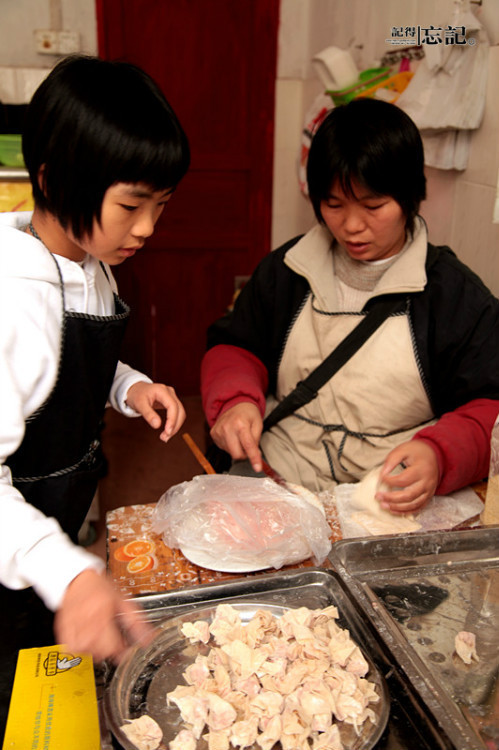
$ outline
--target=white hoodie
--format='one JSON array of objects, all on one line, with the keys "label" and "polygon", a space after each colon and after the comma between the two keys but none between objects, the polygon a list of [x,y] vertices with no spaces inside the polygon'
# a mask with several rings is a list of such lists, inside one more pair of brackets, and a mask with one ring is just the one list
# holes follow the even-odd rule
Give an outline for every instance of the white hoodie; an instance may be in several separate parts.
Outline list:
[{"label": "white hoodie", "polygon": [[[50,609],[55,610],[59,607],[66,588],[73,578],[86,568],[103,569],[103,561],[73,544],[54,519],[49,518],[26,502],[21,494],[12,486],[10,471],[4,461],[16,451],[23,439],[26,419],[43,404],[53,389],[58,368],[61,340],[62,304],[60,281],[54,261],[43,244],[23,231],[31,217],[31,213],[0,214],[0,582],[9,588],[18,589],[32,586]],[[56,255],[64,283],[66,309],[94,315],[112,315],[114,311],[113,291],[117,289],[110,268],[106,266],[113,290],[98,261],[90,256],[81,264]],[[111,405],[126,416],[139,416],[125,404],[127,390],[138,381],[152,382],[146,376],[119,362],[108,400]]]}]

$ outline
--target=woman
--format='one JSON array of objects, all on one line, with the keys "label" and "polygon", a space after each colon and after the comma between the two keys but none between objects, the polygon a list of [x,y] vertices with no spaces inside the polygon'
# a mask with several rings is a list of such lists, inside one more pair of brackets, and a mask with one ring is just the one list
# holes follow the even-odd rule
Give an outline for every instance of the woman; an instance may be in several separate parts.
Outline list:
[{"label": "woman", "polygon": [[[435,493],[446,494],[487,475],[491,429],[499,409],[499,303],[478,279],[448,248],[429,245],[426,227],[418,212],[425,195],[424,156],[420,134],[411,119],[397,107],[377,100],[359,99],[331,111],[312,140],[307,170],[309,193],[318,223],[309,233],[288,243],[264,258],[239,296],[232,313],[211,326],[202,367],[202,387],[204,406],[214,442],[237,460],[248,458],[256,471],[261,470],[261,449],[269,463],[286,478],[317,491],[338,483],[358,481],[372,468],[380,465],[388,490],[376,494],[383,507],[400,514],[419,510]],[[317,397],[262,435],[263,416],[301,381],[357,326],[377,299],[398,294],[403,307],[389,317],[320,391]],[[404,469],[395,477],[389,475],[399,463]]]}]

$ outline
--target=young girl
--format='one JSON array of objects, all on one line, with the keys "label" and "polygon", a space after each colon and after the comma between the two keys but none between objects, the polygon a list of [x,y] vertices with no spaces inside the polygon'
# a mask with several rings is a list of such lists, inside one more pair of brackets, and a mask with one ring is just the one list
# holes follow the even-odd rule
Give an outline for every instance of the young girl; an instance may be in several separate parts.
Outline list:
[{"label": "young girl", "polygon": [[[70,649],[91,651],[96,658],[119,658],[128,642],[145,637],[149,631],[129,604],[120,600],[102,573],[103,563],[75,544],[104,467],[98,432],[107,401],[126,416],[142,416],[156,430],[163,424],[157,408],[166,409],[166,419],[159,437],[166,442],[180,427],[186,414],[172,387],[157,383],[119,361],[118,352],[130,309],[117,295],[111,268],[139,253],[190,163],[187,139],[166,98],[147,74],[132,65],[79,56],[60,61],[37,90],[27,110],[23,150],[32,185],[35,205],[33,214],[0,214],[0,514],[0,580],[3,699],[7,698],[18,648],[61,642]],[[57,611],[53,635],[51,611]]]},{"label": "young girl", "polygon": [[[383,507],[402,514],[420,509],[435,493],[443,495],[487,476],[491,429],[499,409],[499,302],[447,247],[436,248],[428,242],[426,227],[417,212],[426,192],[422,141],[412,120],[396,106],[375,100],[359,99],[332,110],[313,138],[308,161],[308,186],[318,224],[302,237],[291,241],[264,259],[238,297],[232,314],[209,328],[209,348],[202,366],[202,388],[206,414],[215,443],[236,459],[249,458],[255,470],[261,469],[261,453],[284,478],[318,491],[342,482],[358,482],[369,470],[379,465],[390,489],[377,495]],[[319,391],[318,396],[262,434],[262,418],[317,367],[358,324],[377,300],[397,296],[402,304]],[[406,468],[396,476],[387,476],[400,462]]]}]

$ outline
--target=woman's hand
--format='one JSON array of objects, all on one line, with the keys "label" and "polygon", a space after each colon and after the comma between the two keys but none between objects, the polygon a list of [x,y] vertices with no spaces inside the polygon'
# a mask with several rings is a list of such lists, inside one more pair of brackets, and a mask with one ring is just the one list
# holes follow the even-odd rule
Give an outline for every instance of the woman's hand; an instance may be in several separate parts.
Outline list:
[{"label": "woman's hand", "polygon": [[[434,495],[439,482],[439,470],[437,457],[434,451],[426,442],[415,439],[402,444],[389,453],[384,463],[380,477],[381,481],[389,487],[388,491],[379,490],[375,496],[380,502],[381,507],[395,514],[407,514],[421,509]],[[403,464],[405,468],[399,473],[395,475],[390,474],[399,464]]]},{"label": "woman's hand", "polygon": [[262,457],[259,447],[259,443],[263,427],[263,420],[259,409],[254,403],[242,402],[225,411],[217,420],[211,429],[210,434],[217,446],[229,453],[234,460],[242,460],[247,458],[256,472],[262,471]]},{"label": "woman's hand", "polygon": [[61,606],[56,614],[54,628],[57,642],[68,646],[71,652],[90,652],[97,661],[107,658],[118,663],[129,646],[135,642],[146,646],[154,637],[154,629],[145,622],[143,614],[137,606],[121,598],[105,575],[99,573],[92,569],[87,569],[73,579],[66,590]]},{"label": "woman's hand", "polygon": [[128,390],[126,400],[127,404],[144,418],[152,428],[157,429],[161,427],[162,419],[156,410],[166,408],[166,419],[164,428],[160,435],[160,439],[166,442],[178,431],[185,420],[186,414],[183,406],[172,387],[163,384],[140,381],[131,386]]}]

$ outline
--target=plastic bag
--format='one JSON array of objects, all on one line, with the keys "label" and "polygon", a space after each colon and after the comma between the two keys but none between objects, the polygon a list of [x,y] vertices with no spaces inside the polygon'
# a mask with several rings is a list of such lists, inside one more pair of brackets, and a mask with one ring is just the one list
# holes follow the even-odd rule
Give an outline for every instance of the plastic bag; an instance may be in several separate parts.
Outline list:
[{"label": "plastic bag", "polygon": [[187,558],[203,567],[230,572],[255,570],[297,563],[312,557],[316,565],[323,562],[331,548],[330,530],[320,501],[305,488],[296,488],[297,492],[293,492],[269,479],[224,475],[202,475],[172,487],[159,499],[153,515],[153,528],[156,533],[162,533],[165,544],[171,548],[180,548]]},{"label": "plastic bag", "polygon": [[313,136],[329,112],[334,106],[330,96],[321,93],[314,101],[311,107],[306,114],[304,125],[302,132],[298,165],[298,179],[301,192],[308,198],[308,187],[306,174],[309,150]]}]

